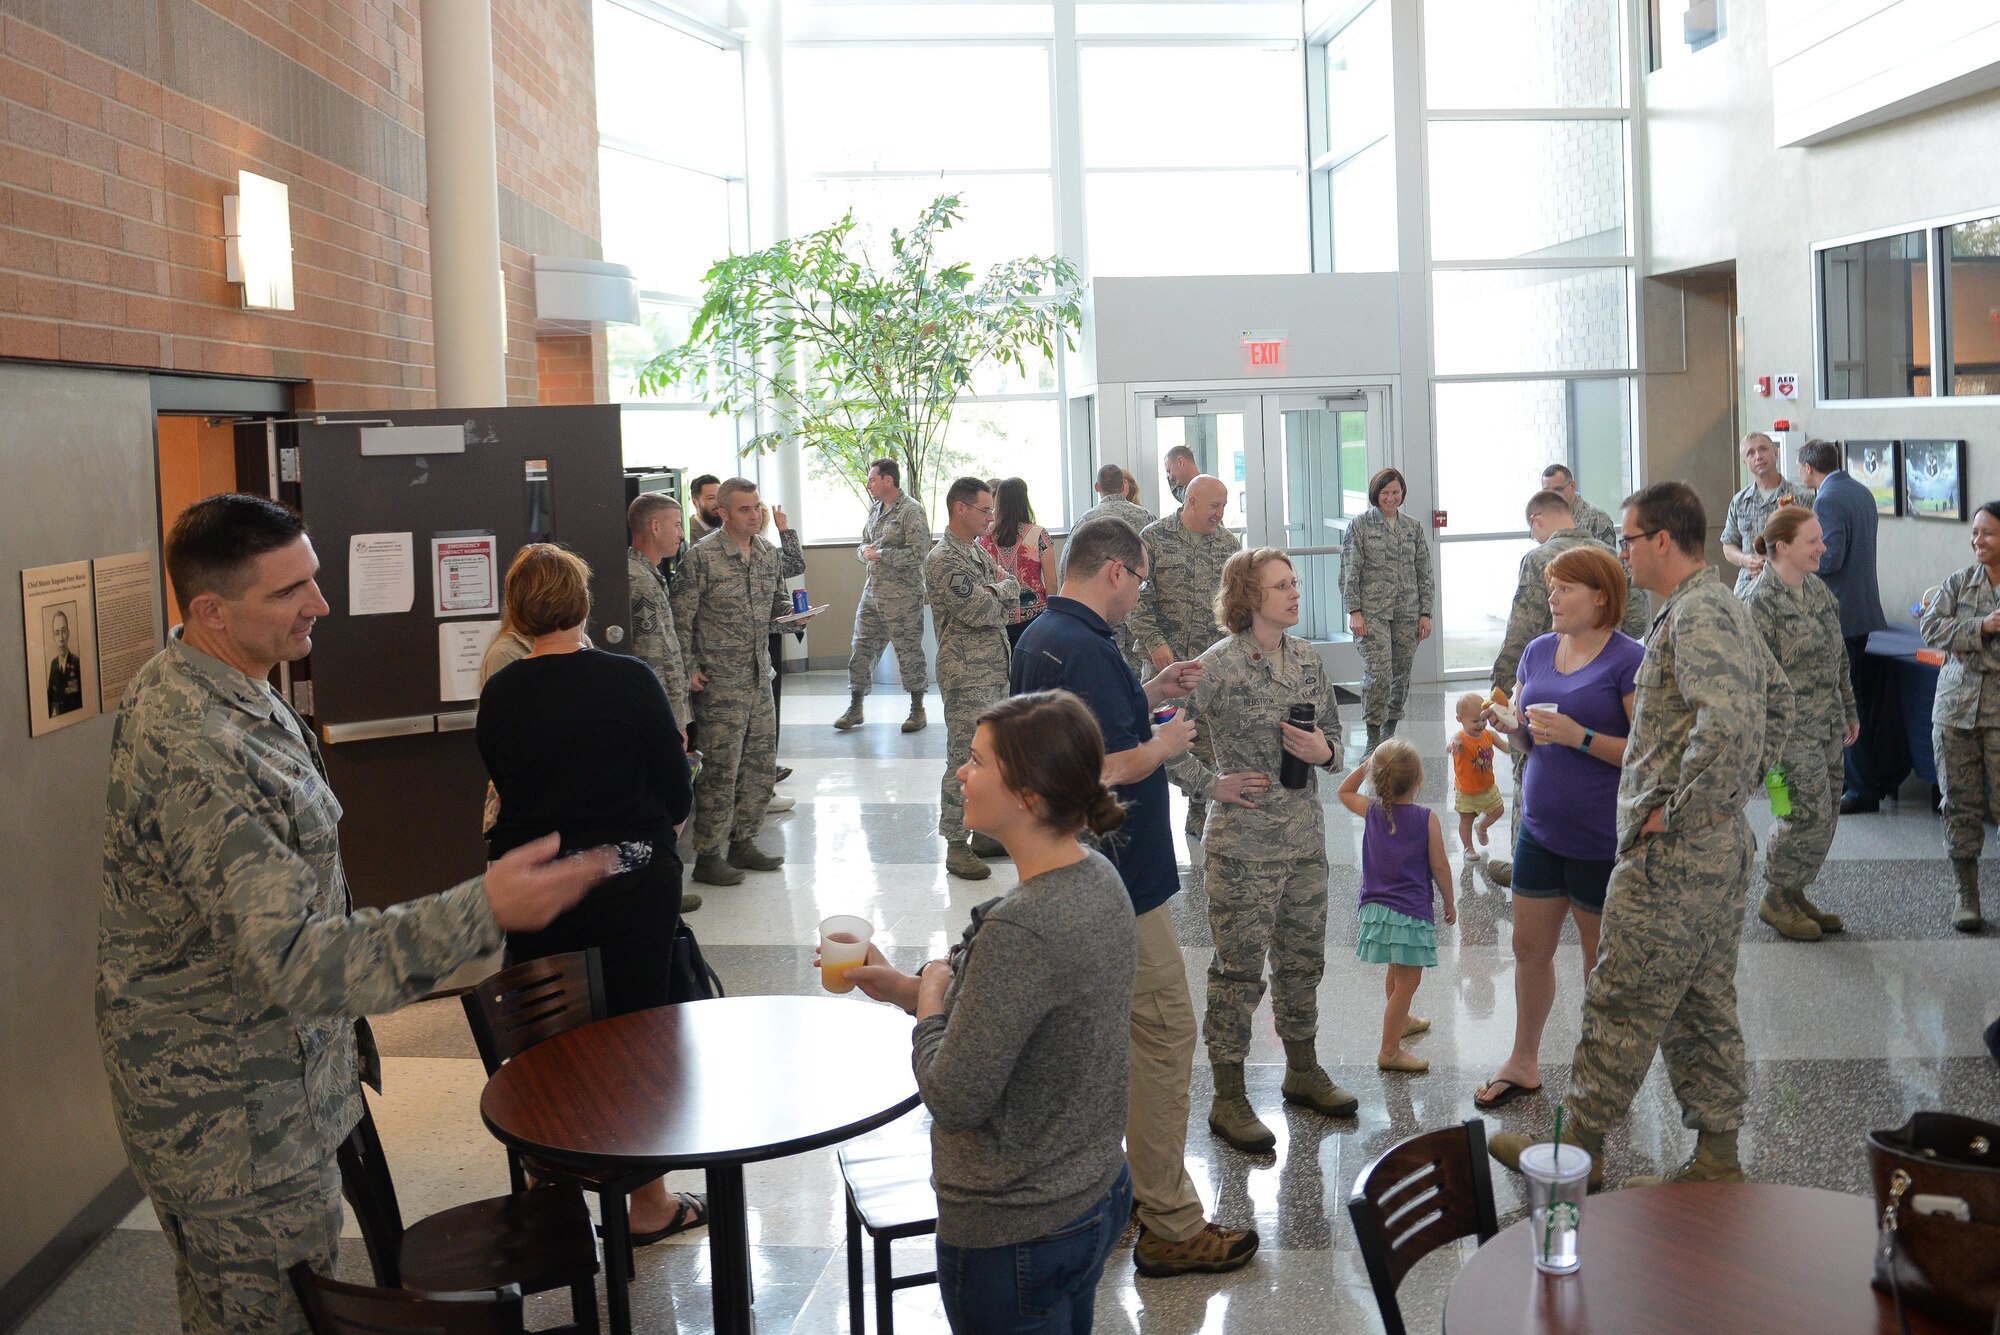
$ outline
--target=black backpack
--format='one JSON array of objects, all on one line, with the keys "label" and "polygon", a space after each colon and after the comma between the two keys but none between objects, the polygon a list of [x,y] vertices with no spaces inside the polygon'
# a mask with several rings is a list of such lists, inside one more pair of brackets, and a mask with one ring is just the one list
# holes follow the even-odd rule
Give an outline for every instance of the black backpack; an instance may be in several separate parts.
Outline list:
[{"label": "black backpack", "polygon": [[706,960],[692,931],[683,917],[679,922],[670,949],[668,990],[670,1004],[723,997],[727,993],[719,976]]}]

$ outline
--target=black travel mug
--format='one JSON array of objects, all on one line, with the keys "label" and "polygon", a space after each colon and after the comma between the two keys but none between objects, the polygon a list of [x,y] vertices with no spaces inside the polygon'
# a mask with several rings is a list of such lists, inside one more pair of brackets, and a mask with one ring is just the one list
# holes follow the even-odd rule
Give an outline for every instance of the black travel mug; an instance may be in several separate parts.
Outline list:
[{"label": "black travel mug", "polygon": [[[1307,784],[1310,766],[1305,760],[1286,751],[1281,758],[1280,782],[1283,787],[1295,790],[1304,788]],[[1300,728],[1310,729],[1314,726],[1316,715],[1315,705],[1308,703],[1298,703],[1289,707],[1287,721]]]}]

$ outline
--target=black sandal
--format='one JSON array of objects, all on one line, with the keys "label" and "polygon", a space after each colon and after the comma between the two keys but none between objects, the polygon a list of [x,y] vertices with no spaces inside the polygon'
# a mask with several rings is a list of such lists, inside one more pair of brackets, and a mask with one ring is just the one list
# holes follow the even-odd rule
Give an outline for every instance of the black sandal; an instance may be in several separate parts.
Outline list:
[{"label": "black sandal", "polygon": [[629,1244],[634,1248],[650,1245],[677,1234],[705,1226],[710,1218],[705,1196],[694,1193],[678,1193],[679,1206],[673,1219],[660,1229],[645,1233],[632,1233]]},{"label": "black sandal", "polygon": [[1487,1082],[1485,1088],[1490,1088],[1494,1085],[1505,1085],[1505,1089],[1495,1096],[1486,1099],[1475,1092],[1474,1106],[1481,1111],[1492,1111],[1519,1099],[1540,1092],[1542,1085],[1531,1086],[1521,1085],[1505,1077],[1497,1076]]}]

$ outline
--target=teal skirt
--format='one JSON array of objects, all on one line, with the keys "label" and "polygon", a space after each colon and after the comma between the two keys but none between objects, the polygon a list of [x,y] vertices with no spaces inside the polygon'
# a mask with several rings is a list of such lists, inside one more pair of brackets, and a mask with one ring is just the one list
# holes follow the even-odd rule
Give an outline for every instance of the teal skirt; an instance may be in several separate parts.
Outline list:
[{"label": "teal skirt", "polygon": [[1363,962],[1435,967],[1437,963],[1437,942],[1433,922],[1402,914],[1378,902],[1360,905],[1356,954]]}]

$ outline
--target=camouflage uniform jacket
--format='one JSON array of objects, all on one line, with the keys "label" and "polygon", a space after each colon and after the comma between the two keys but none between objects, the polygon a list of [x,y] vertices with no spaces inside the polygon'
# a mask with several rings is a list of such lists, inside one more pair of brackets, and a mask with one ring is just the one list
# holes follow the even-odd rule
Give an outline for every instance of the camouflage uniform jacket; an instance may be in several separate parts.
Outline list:
[{"label": "camouflage uniform jacket", "polygon": [[805,571],[802,548],[796,529],[780,532],[781,549],[760,536],[753,537],[747,561],[725,530],[716,530],[685,553],[673,588],[669,610],[680,636],[687,673],[700,672],[720,684],[765,683],[771,678],[769,642],[773,618],[792,612],[784,581]]},{"label": "camouflage uniform jacket", "polygon": [[1336,773],[1342,761],[1342,733],[1335,692],[1317,652],[1305,640],[1286,634],[1276,654],[1266,653],[1250,634],[1229,635],[1199,655],[1203,670],[1197,688],[1184,702],[1196,715],[1208,719],[1217,768],[1211,772],[1191,751],[1168,764],[1170,776],[1194,793],[1206,798],[1220,774],[1254,771],[1269,775],[1273,786],[1252,798],[1253,809],[1218,803],[1209,808],[1204,843],[1206,851],[1248,861],[1290,861],[1325,854],[1324,813],[1317,792],[1319,776],[1309,768],[1305,788],[1287,790],[1278,781],[1284,754],[1279,726],[1293,704],[1313,704],[1318,727],[1333,750],[1325,769]]},{"label": "camouflage uniform jacket", "polygon": [[888,506],[872,501],[864,527],[862,545],[874,545],[879,557],[868,565],[864,594],[883,595],[910,592],[919,606],[922,602],[921,564],[933,545],[927,519],[921,506],[905,492]]},{"label": "camouflage uniform jacket", "polygon": [[1618,848],[1622,854],[1633,847],[1651,810],[1663,807],[1667,831],[1691,831],[1738,817],[1770,768],[1777,763],[1792,717],[1792,690],[1743,604],[1723,588],[1712,569],[1704,565],[1681,582],[1655,616],[1635,682],[1634,714],[1618,792]]},{"label": "camouflage uniform jacket", "polygon": [[1769,564],[1743,595],[1756,625],[1791,686],[1794,703],[1793,731],[1815,748],[1842,736],[1846,728],[1858,722],[1858,711],[1840,629],[1838,603],[1820,577],[1808,573],[1799,587],[1789,585]]},{"label": "camouflage uniform jacket", "polygon": [[1109,516],[1121,519],[1130,524],[1136,533],[1143,533],[1146,527],[1156,522],[1156,517],[1143,507],[1120,496],[1102,497],[1096,505],[1079,518],[1078,525],[1091,519],[1103,516]]},{"label": "camouflage uniform jacket", "polygon": [[1360,612],[1365,617],[1426,617],[1432,614],[1433,582],[1431,557],[1421,523],[1402,511],[1392,518],[1373,507],[1350,522],[1343,541],[1341,582],[1343,598],[1348,613]]},{"label": "camouflage uniform jacket", "polygon": [[1576,527],[1589,537],[1616,551],[1618,534],[1617,525],[1608,513],[1597,507],[1579,494],[1572,503],[1572,514]]},{"label": "camouflage uniform jacket", "polygon": [[178,631],[132,682],[115,724],[110,761],[96,1000],[97,1027],[117,1123],[135,1175],[155,1201],[184,1204],[223,1200],[269,1187],[323,1164],[361,1117],[360,1064],[375,1055],[355,1017],[388,1011],[421,997],[458,966],[503,943],[479,879],[385,910],[352,912],[338,848],[339,805],[326,781],[318,750],[301,720],[270,686],[182,643]]},{"label": "camouflage uniform jacket", "polygon": [[628,546],[627,557],[632,629],[632,653],[651,668],[667,693],[677,725],[685,729],[690,719],[688,682],[666,579],[657,566]]},{"label": "camouflage uniform jacket", "polygon": [[[1751,552],[1755,541],[1772,515],[1787,498],[1793,503],[1812,509],[1816,494],[1815,490],[1787,480],[1781,480],[1780,485],[1766,498],[1754,480],[1731,498],[1719,540],[1723,544],[1736,546],[1746,552]],[[1754,576],[1746,569],[1738,568],[1733,589],[1738,598],[1743,596]]]},{"label": "camouflage uniform jacket", "polygon": [[[1594,541],[1578,527],[1560,530],[1522,557],[1518,583],[1503,643],[1492,667],[1493,684],[1514,692],[1519,661],[1529,642],[1554,628],[1548,605],[1547,567],[1565,551],[1590,544]],[[1627,575],[1627,609],[1620,630],[1635,639],[1642,639],[1650,625],[1643,593],[1632,587]]]},{"label": "camouflage uniform jacket", "polygon": [[1148,525],[1140,534],[1149,554],[1149,584],[1128,620],[1134,652],[1142,660],[1149,659],[1157,648],[1165,646],[1177,662],[1200,654],[1224,635],[1215,619],[1214,600],[1219,589],[1223,564],[1242,547],[1236,536],[1220,526],[1207,536],[1194,533],[1183,524],[1179,511]]},{"label": "camouflage uniform jacket", "polygon": [[948,529],[923,562],[922,572],[938,640],[937,667],[941,685],[983,679],[996,683],[1004,696],[1010,663],[1010,646],[1005,629],[1007,610],[1018,603],[1019,585],[1004,575],[983,547],[962,541]]},{"label": "camouflage uniform jacket", "polygon": [[1982,632],[1978,623],[2000,603],[1983,567],[1976,564],[1947,576],[1925,608],[1919,627],[1926,643],[1949,654],[1938,678],[1933,710],[1933,724],[1963,728],[2000,726],[2000,638]]}]

